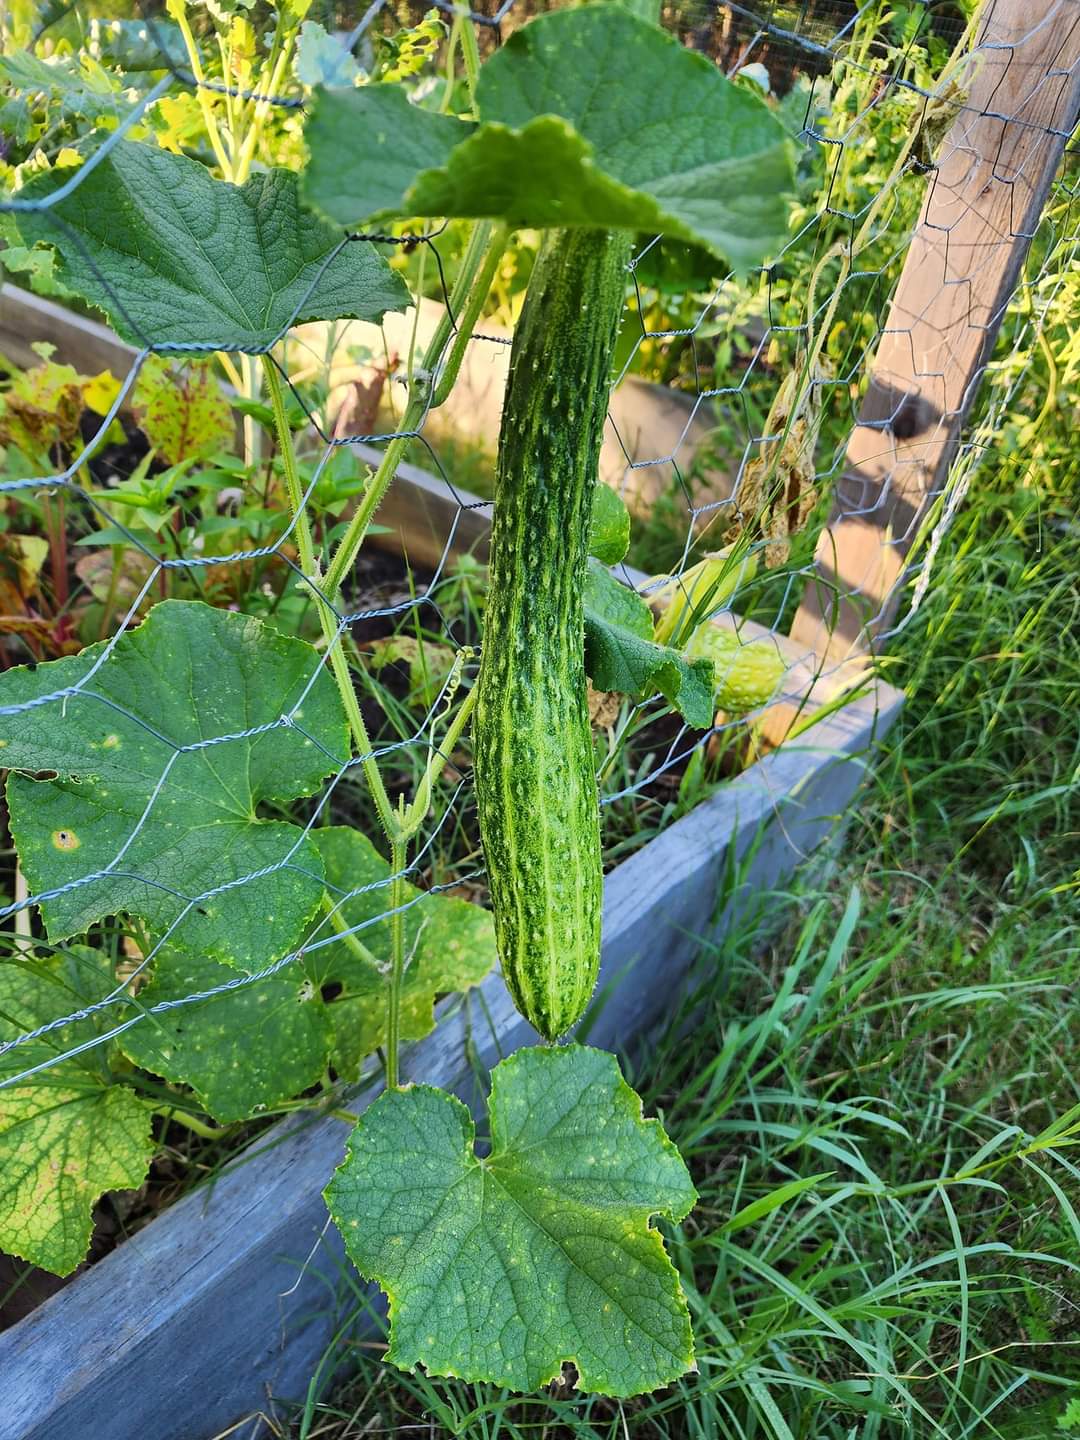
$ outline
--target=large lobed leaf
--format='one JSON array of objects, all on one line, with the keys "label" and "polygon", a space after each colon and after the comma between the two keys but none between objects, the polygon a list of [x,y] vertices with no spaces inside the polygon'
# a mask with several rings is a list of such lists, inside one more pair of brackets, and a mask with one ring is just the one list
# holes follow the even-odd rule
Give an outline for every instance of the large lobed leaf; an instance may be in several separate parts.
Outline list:
[{"label": "large lobed leaf", "polygon": [[[62,1276],[68,1274],[84,1259],[91,1235],[93,1204],[105,1190],[140,1186],[153,1154],[150,1111],[127,1086],[109,1083],[101,1052],[95,1049],[28,1079],[0,1088],[0,1249]],[[0,959],[0,1044],[103,998],[113,987],[106,955],[84,947],[74,947],[71,951],[50,956]],[[43,1038],[0,1053],[0,1083],[61,1055],[67,1049],[94,1037],[101,1025],[96,1019],[56,1028]]]},{"label": "large lobed leaf", "polygon": [[[288,965],[279,972],[197,1003],[148,1014],[121,1037],[122,1050],[134,1063],[173,1082],[190,1086],[207,1112],[222,1124],[242,1120],[298,1095],[317,1082],[326,1068],[330,1029],[325,1005],[299,965]],[[235,968],[164,946],[155,958],[153,980],[138,993],[138,1008],[148,1010],[155,1005],[209,991],[237,979]]]},{"label": "large lobed leaf", "polygon": [[708,60],[620,6],[601,4],[546,14],[520,29],[483,66],[477,91],[478,124],[433,114],[409,104],[399,86],[383,85],[320,91],[306,133],[310,154],[305,193],[320,209],[343,224],[380,216],[496,216],[515,226],[586,226],[662,233],[704,245],[741,268],[758,262],[786,232],[784,196],[792,182],[791,147],[783,127],[758,97],[728,81]]},{"label": "large lobed leaf", "polygon": [[[390,960],[388,863],[363,833],[338,826],[313,830],[311,838],[321,857],[339,923],[353,935],[310,950],[303,961],[276,974],[196,1003],[150,1015],[126,1032],[121,1041],[125,1054],[142,1067],[192,1088],[208,1112],[223,1123],[242,1119],[307,1089],[331,1066],[339,1078],[357,1079],[362,1061],[385,1043]],[[437,995],[469,989],[487,974],[497,958],[492,919],[488,911],[459,898],[422,892],[408,883],[403,888],[405,944],[408,963],[402,988],[401,1040],[419,1040],[434,1028],[433,1003]],[[234,970],[200,956],[190,956],[164,946],[155,959],[153,980],[137,996],[141,1008],[206,991],[236,978]],[[330,933],[325,920],[316,932],[320,939]]]},{"label": "large lobed leaf", "polygon": [[[297,176],[280,168],[252,176],[241,188],[214,179],[202,163],[147,145],[123,141],[84,174],[75,174],[72,192],[45,210],[19,213],[16,224],[25,244],[46,243],[57,248],[64,285],[103,311],[121,336],[133,344],[165,349],[179,345],[206,351],[263,351],[291,324],[348,317],[377,322],[387,310],[403,310],[409,303],[406,287],[369,243],[343,243],[343,231],[299,206]],[[19,199],[44,198],[74,177],[64,170],[30,182]]]},{"label": "large lobed leaf", "polygon": [[[315,649],[254,619],[194,602],[167,601],[155,607],[139,629],[121,635],[110,652],[98,643],[78,655],[0,676],[0,706],[24,705],[81,684],[80,690],[0,717],[0,753],[11,772],[7,786],[11,832],[33,893],[73,886],[40,906],[50,940],[72,937],[103,917],[124,912],[141,917],[158,937],[187,910],[171,939],[189,954],[250,968],[284,954],[300,940],[322,897],[322,866],[318,851],[295,824],[259,818],[260,805],[297,799],[314,791],[347,755],[348,729],[334,685]],[[232,881],[242,882],[213,896],[198,898]],[[39,772],[55,772],[55,779],[30,779]],[[296,723],[273,725],[287,715]]]},{"label": "large lobed leaf", "polygon": [[399,1366],[532,1391],[557,1376],[566,1360],[575,1363],[583,1389],[622,1397],[654,1389],[686,1372],[693,1360],[690,1320],[678,1277],[650,1220],[659,1213],[679,1222],[697,1199],[684,1163],[656,1120],[643,1121],[641,1102],[621,1077],[615,1057],[593,1049],[574,1047],[523,1050],[498,1065],[492,1075],[490,1155],[475,1154],[473,1118],[459,1100],[424,1085],[383,1094],[363,1116],[350,1138],[346,1160],[327,1189],[328,1206],[360,1273],[378,1282],[390,1298],[391,1330],[387,1358]]}]

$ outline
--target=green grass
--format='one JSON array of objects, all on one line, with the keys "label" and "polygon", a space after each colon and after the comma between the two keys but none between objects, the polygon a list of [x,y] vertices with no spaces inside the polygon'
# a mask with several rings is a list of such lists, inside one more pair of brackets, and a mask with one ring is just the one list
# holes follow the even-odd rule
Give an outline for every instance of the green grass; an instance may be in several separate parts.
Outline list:
[{"label": "green grass", "polygon": [[[699,1371],[671,1390],[623,1404],[565,1393],[521,1398],[491,1388],[403,1375],[381,1364],[377,1343],[329,1351],[307,1399],[281,1430],[294,1440],[417,1431],[506,1440],[519,1436],[685,1437],[696,1440],[897,1440],[906,1437],[1036,1440],[1073,1433],[1067,1416],[1080,1410],[1080,1174],[1069,1155],[1080,1129],[1080,937],[1077,864],[1080,811],[1080,538],[1068,496],[1057,505],[1024,489],[996,495],[984,488],[959,516],[942,552],[927,600],[890,647],[890,676],[908,691],[908,706],[853,815],[848,845],[826,880],[812,870],[797,890],[761,902],[787,919],[763,954],[750,919],[701,965],[681,1013],[649,1054],[627,1063],[630,1077],[683,1149],[702,1199],[670,1243],[692,1303]],[[344,1356],[347,1368],[335,1389],[324,1378]]]}]

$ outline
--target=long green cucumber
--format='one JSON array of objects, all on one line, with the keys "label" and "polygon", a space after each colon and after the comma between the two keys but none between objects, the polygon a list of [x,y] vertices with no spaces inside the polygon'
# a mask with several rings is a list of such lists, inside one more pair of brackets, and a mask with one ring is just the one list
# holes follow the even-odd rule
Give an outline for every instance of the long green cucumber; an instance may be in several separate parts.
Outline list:
[{"label": "long green cucumber", "polygon": [[598,800],[583,654],[583,604],[591,510],[631,239],[621,232],[576,229],[548,231],[538,256],[515,334],[500,434],[483,645],[473,732],[478,809],[502,971],[516,1007],[545,1038],[556,1039],[579,1019],[595,986],[599,962],[602,890]]}]

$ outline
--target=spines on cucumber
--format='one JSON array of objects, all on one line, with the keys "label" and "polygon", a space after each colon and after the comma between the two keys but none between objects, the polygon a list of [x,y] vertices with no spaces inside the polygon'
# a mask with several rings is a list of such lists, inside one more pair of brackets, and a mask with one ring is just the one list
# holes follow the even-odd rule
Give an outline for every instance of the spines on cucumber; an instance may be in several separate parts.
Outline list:
[{"label": "spines on cucumber", "polygon": [[623,302],[630,238],[621,232],[578,229],[549,231],[544,238],[515,335],[499,445],[488,595],[473,736],[479,815],[503,975],[519,1011],[549,1040],[562,1035],[580,1018],[594,989],[599,963],[602,896],[599,813],[583,654],[583,593],[596,479],[615,341]]}]

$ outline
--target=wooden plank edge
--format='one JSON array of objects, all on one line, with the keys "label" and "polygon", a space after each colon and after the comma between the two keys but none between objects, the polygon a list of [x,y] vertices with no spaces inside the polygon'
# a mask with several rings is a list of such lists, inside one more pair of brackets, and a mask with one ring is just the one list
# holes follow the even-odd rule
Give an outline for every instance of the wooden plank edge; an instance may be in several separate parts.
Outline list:
[{"label": "wooden plank edge", "polygon": [[4,282],[0,287],[0,353],[24,368],[40,362],[40,358],[31,348],[31,342],[44,341],[55,345],[63,362],[70,364],[81,373],[93,374],[108,368],[118,379],[126,376],[138,352],[121,339],[106,325],[75,312],[63,305],[35,294],[9,282]]},{"label": "wooden plank edge", "polygon": [[[342,1262],[341,1244],[330,1231],[307,1269],[303,1263],[326,1225],[321,1191],[342,1157],[346,1127],[326,1116],[313,1123],[285,1122],[225,1172],[212,1189],[188,1196],[0,1338],[0,1365],[11,1440],[68,1440],[73,1433],[108,1433],[111,1439],[199,1440],[243,1414],[268,1407],[271,1394],[300,1398],[333,1328]],[[866,697],[821,723],[812,747],[777,750],[614,870],[605,884],[605,936],[599,1009],[589,1042],[618,1048],[670,1010],[674,990],[696,956],[703,927],[715,940],[738,910],[735,904],[710,932],[708,922],[727,863],[757,846],[741,900],[782,880],[833,827],[861,779],[866,749],[885,732],[900,709],[901,696],[888,690],[875,705]],[[474,1005],[456,1012],[405,1057],[406,1073],[445,1085],[475,1104],[475,1086],[463,1053],[468,1018],[482,1012]],[[485,1064],[537,1037],[513,1010],[500,977],[492,975],[481,988],[494,1030],[475,1025],[472,1035]],[[378,1092],[371,1086],[352,1102],[359,1109]]]}]

